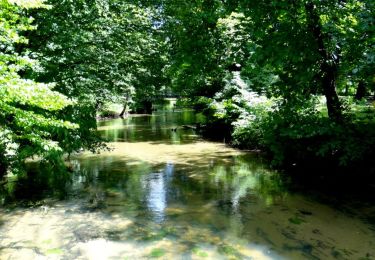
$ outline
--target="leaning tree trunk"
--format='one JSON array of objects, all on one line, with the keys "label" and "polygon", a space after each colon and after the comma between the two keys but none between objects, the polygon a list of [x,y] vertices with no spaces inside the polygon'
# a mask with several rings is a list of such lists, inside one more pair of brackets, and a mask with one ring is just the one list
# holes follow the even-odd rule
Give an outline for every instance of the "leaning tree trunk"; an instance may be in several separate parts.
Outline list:
[{"label": "leaning tree trunk", "polygon": [[128,106],[129,94],[127,94],[126,93],[125,100],[122,111],[121,112],[119,115],[119,117],[123,118],[126,112]]},{"label": "leaning tree trunk", "polygon": [[326,98],[328,113],[328,114],[330,118],[335,120],[336,121],[340,121],[342,118],[342,110],[340,101],[336,91],[336,68],[329,64],[323,64],[322,67],[322,83],[324,94]]},{"label": "leaning tree trunk", "polygon": [[119,115],[119,117],[124,118],[125,113],[127,108],[127,103],[126,101],[121,112]]},{"label": "leaning tree trunk", "polygon": [[321,81],[324,95],[325,95],[327,103],[328,114],[330,118],[336,121],[340,121],[342,118],[342,109],[340,101],[336,91],[336,80],[337,68],[339,60],[338,55],[331,55],[327,50],[324,43],[324,37],[319,17],[317,13],[316,6],[312,2],[308,2],[305,6],[306,14],[307,12],[308,24],[309,29],[312,33],[318,48],[318,52],[322,58],[321,62],[320,73]]}]

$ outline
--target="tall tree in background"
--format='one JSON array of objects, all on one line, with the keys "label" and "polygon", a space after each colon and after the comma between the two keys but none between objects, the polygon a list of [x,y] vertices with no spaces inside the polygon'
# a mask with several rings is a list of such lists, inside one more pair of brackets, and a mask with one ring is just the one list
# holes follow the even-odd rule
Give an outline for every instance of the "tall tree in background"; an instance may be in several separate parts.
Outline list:
[{"label": "tall tree in background", "polygon": [[269,81],[261,87],[274,96],[282,96],[289,101],[308,98],[312,94],[322,94],[326,97],[328,114],[331,119],[340,120],[342,116],[342,107],[337,92],[339,82],[347,82],[353,69],[357,67],[366,67],[359,64],[369,62],[373,64],[373,37],[369,37],[373,32],[373,25],[374,21],[371,15],[373,11],[373,4],[369,1],[294,1],[287,0],[283,1],[263,1],[257,2],[239,1],[238,9],[251,19],[252,23],[248,30],[254,42],[253,54],[248,61],[245,73],[255,84],[262,85],[262,79],[259,80],[257,73],[273,75],[275,79],[272,83],[270,88]]},{"label": "tall tree in background", "polygon": [[163,25],[166,32],[166,39],[170,49],[169,61],[170,63],[168,72],[175,90],[184,96],[200,96],[211,97],[223,88],[226,69],[224,57],[224,50],[217,25],[218,19],[222,16],[223,7],[221,1],[213,0],[207,1],[187,1],[182,3],[181,1],[165,1],[162,5],[163,13],[165,20]]},{"label": "tall tree in background", "polygon": [[[302,1],[298,0],[266,1],[243,1],[239,0],[227,1],[191,1],[185,4],[177,0],[160,1],[165,20],[164,27],[167,33],[167,40],[170,45],[170,76],[179,92],[189,95],[202,95],[210,97],[221,91],[224,84],[223,80],[226,76],[226,71],[234,62],[245,66],[242,75],[248,79],[252,89],[265,93],[271,97],[283,97],[285,106],[296,107],[303,105],[312,95],[325,95],[328,115],[334,122],[342,119],[343,108],[338,95],[350,84],[366,85],[371,87],[373,83],[374,45],[374,20],[373,16],[374,4],[368,0],[332,1]],[[234,25],[232,32],[224,29]]]},{"label": "tall tree in background", "polygon": [[[60,91],[66,95],[76,97],[86,106],[92,106],[92,114],[96,113],[95,109],[100,107],[104,102],[113,101],[119,96],[128,96],[128,93],[134,93],[139,89],[149,87],[148,91],[151,96],[153,94],[151,81],[147,74],[159,66],[155,66],[161,58],[160,51],[153,27],[153,9],[138,6],[129,1],[110,0],[106,1],[99,0],[91,1],[84,0],[74,1],[64,1],[48,0],[52,7],[43,13],[39,13],[36,19],[39,29],[31,38],[35,44],[34,48],[42,62],[44,70],[40,75],[41,80],[53,79],[57,84]],[[155,59],[155,63],[150,62],[149,59]],[[161,67],[157,73],[161,74]]]}]

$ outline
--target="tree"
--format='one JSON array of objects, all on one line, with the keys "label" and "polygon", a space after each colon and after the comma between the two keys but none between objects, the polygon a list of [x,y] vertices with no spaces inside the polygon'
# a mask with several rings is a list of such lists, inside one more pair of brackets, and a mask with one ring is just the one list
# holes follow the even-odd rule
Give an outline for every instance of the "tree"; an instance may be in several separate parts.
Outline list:
[{"label": "tree", "polygon": [[[350,76],[350,70],[358,66],[360,61],[369,53],[374,53],[367,37],[371,22],[369,15],[373,9],[373,5],[366,1],[338,1],[334,2],[308,1],[286,1],[263,1],[257,2],[239,1],[238,9],[250,18],[252,22],[248,29],[254,42],[253,53],[248,61],[244,74],[257,84],[267,83],[260,86],[274,96],[282,96],[290,103],[297,100],[303,101],[312,94],[322,94],[326,97],[328,114],[333,121],[340,121],[342,117],[342,108],[337,92],[338,82],[345,80]],[[274,76],[274,80],[269,89],[269,81],[262,82],[264,76],[259,80],[259,74]]]},{"label": "tree", "polygon": [[[32,36],[33,48],[42,62],[44,69],[39,75],[40,80],[46,80],[53,79],[57,84],[58,90],[70,97],[75,97],[96,111],[104,103],[110,101],[117,101],[118,97],[126,97],[130,93],[136,93],[138,88],[150,88],[147,92],[152,93],[150,84],[144,80],[152,69],[159,69],[158,74],[161,74],[161,69],[157,65],[159,51],[152,22],[154,11],[134,4],[130,1],[111,0],[107,1],[98,0],[92,1],[84,0],[65,2],[54,0],[48,0],[52,8],[37,15],[36,20],[39,30]],[[155,62],[150,62],[151,58]]]},{"label": "tree", "polygon": [[213,0],[208,1],[192,1],[181,3],[181,1],[166,1],[162,3],[162,11],[164,20],[163,27],[165,31],[165,37],[169,47],[169,54],[168,58],[169,62],[167,73],[171,80],[174,89],[178,94],[189,97],[200,96],[211,97],[223,88],[227,69],[226,62],[224,55],[224,48],[220,36],[220,31],[217,27],[217,23],[222,14],[222,5],[221,1]]},{"label": "tree", "polygon": [[22,34],[35,28],[32,24],[33,18],[26,16],[25,12],[30,8],[36,8],[47,7],[40,1],[11,1],[1,0],[0,5],[0,46],[1,50],[0,57],[0,176],[4,175],[8,169],[15,173],[20,172],[26,158],[37,155],[44,159],[52,161],[57,160],[63,152],[61,145],[61,139],[57,138],[56,133],[63,129],[73,129],[79,126],[63,120],[57,115],[59,111],[74,103],[71,99],[53,90],[54,84],[39,83],[21,76],[27,70],[32,68],[36,65],[36,61],[32,59],[27,47],[28,39]]}]

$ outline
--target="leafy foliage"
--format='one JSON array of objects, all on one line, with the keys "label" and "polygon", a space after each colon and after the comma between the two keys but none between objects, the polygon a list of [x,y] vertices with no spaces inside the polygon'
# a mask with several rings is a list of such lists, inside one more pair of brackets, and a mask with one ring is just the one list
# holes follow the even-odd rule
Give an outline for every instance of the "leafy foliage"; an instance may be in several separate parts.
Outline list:
[{"label": "leafy foliage", "polygon": [[[293,164],[305,161],[333,161],[339,164],[355,165],[371,157],[374,142],[373,123],[373,107],[361,112],[357,108],[367,106],[368,102],[363,98],[375,90],[373,67],[374,63],[374,2],[367,0],[331,1],[274,0],[252,2],[244,0],[202,0],[182,2],[177,0],[142,0],[132,1],[110,0],[45,1],[1,0],[0,19],[0,127],[1,131],[0,158],[2,172],[33,155],[49,158],[50,154],[70,153],[84,148],[95,151],[104,145],[95,131],[97,110],[105,110],[106,102],[121,102],[124,108],[122,115],[130,109],[136,112],[150,112],[153,104],[167,95],[176,95],[193,103],[196,110],[203,112],[208,120],[204,130],[211,133],[222,133],[226,140],[231,137],[232,143],[240,147],[265,150],[271,155],[275,164]],[[352,104],[348,96],[353,94],[363,105]],[[359,136],[365,136],[365,142]]]},{"label": "leafy foliage", "polygon": [[[317,160],[340,165],[355,165],[371,157],[371,148],[374,144],[374,134],[368,124],[373,121],[362,121],[362,112],[356,113],[341,95],[353,94],[356,88],[374,89],[373,72],[373,41],[374,5],[372,1],[358,0],[341,2],[301,1],[195,1],[179,6],[176,0],[164,1],[167,16],[166,29],[173,33],[168,36],[171,42],[170,57],[172,82],[176,85],[175,90],[195,101],[195,108],[204,112],[208,118],[207,128],[214,132],[226,131],[232,133],[232,143],[237,146],[268,151],[276,165],[286,165]],[[366,142],[361,142],[359,136],[366,136]],[[373,115],[375,111],[371,108],[369,113]],[[253,102],[260,99],[264,101],[258,103]],[[326,101],[320,102],[323,95]]]},{"label": "leafy foliage", "polygon": [[27,44],[28,39],[22,35],[26,31],[33,29],[31,24],[33,19],[23,15],[24,8],[31,8],[41,7],[42,3],[38,1],[29,2],[25,1],[15,1],[16,5],[6,1],[0,1],[0,20],[1,28],[0,46],[2,50],[0,57],[0,145],[0,174],[4,174],[9,167],[15,172],[22,169],[22,164],[26,158],[36,155],[46,158],[53,159],[57,157],[52,155],[62,154],[61,140],[56,137],[56,133],[62,129],[73,129],[79,126],[63,120],[57,116],[56,112],[61,110],[68,106],[73,104],[73,101],[61,94],[53,90],[54,85],[50,84],[38,83],[32,80],[21,77],[22,71],[28,68],[32,68],[35,63],[27,52],[21,53],[17,51],[18,46]]},{"label": "leafy foliage", "polygon": [[100,108],[103,103],[111,101],[118,101],[118,97],[130,96],[129,99],[138,96],[154,96],[163,83],[161,72],[163,66],[162,45],[157,36],[157,28],[152,27],[154,13],[153,9],[139,7],[131,2],[115,0],[107,1],[89,1],[85,0],[65,2],[50,0],[51,9],[40,12],[36,18],[39,28],[32,37],[34,44],[33,48],[41,61],[44,69],[38,75],[40,80],[52,80],[57,83],[57,89],[69,97],[75,97],[96,109]]}]

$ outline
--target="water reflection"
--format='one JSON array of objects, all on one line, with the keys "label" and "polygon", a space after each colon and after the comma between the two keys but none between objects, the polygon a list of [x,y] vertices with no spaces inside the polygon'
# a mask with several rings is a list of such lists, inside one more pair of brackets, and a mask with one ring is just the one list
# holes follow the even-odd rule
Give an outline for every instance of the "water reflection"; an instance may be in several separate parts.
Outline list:
[{"label": "water reflection", "polygon": [[147,196],[146,198],[148,209],[152,212],[153,216],[153,220],[158,223],[164,222],[165,216],[165,210],[167,207],[167,192],[169,184],[173,174],[174,168],[173,163],[167,163],[167,164],[164,170],[160,172],[154,172],[144,176],[146,177],[141,181],[146,184],[144,185],[147,192]]},{"label": "water reflection", "polygon": [[[256,154],[250,154],[229,148],[222,144],[201,141],[191,129],[183,129],[181,125],[194,123],[198,118],[190,112],[159,113],[152,116],[137,117],[101,122],[100,132],[111,141],[114,150],[100,154],[85,153],[73,156],[70,167],[73,171],[59,174],[46,170],[30,163],[30,174],[16,179],[9,179],[7,183],[0,186],[0,196],[3,206],[0,210],[0,223],[9,223],[0,227],[0,258],[31,259],[53,254],[70,259],[95,259],[95,257],[140,259],[160,256],[167,259],[183,258],[190,259],[208,258],[213,259],[323,259],[355,259],[375,256],[374,247],[375,233],[368,224],[357,218],[351,217],[303,196],[290,193],[284,180],[266,166]],[[176,132],[169,129],[176,126]]]},{"label": "water reflection", "polygon": [[203,115],[192,113],[192,111],[186,110],[180,111],[169,111],[157,112],[153,115],[137,116],[131,117],[124,119],[118,119],[99,122],[99,126],[98,129],[102,136],[111,141],[118,142],[135,142],[150,141],[159,143],[174,144],[191,143],[196,141],[197,136],[191,128],[181,127],[184,125],[193,125],[196,123],[202,123],[204,119]]}]

